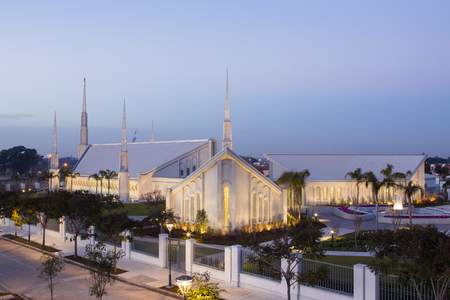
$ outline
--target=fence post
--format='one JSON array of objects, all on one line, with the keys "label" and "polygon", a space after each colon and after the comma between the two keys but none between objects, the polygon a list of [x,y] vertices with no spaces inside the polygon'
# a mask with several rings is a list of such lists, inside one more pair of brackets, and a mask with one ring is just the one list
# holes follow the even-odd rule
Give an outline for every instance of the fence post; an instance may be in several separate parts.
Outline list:
[{"label": "fence post", "polygon": [[231,248],[231,284],[236,287],[239,287],[240,280],[240,276],[239,276],[241,268],[241,266],[240,253],[242,249],[242,245],[233,245]]},{"label": "fence post", "polygon": [[375,275],[366,265],[364,271],[364,275],[365,283],[364,281],[365,291],[365,300],[379,300],[379,288],[380,290],[379,283],[379,275]]},{"label": "fence post", "polygon": [[[125,241],[121,241],[121,247],[123,251],[124,249],[125,255],[125,257],[129,257],[127,258],[131,259],[131,244],[129,240],[123,240]],[[130,231],[127,231],[123,232],[123,237],[130,236],[132,237],[132,233]]]},{"label": "fence post", "polygon": [[36,225],[37,234],[40,235],[42,235],[42,223],[38,221]]},{"label": "fence post", "polygon": [[225,269],[225,276],[227,284],[232,282],[232,247],[228,246],[229,247],[225,247],[224,257]]},{"label": "fence post", "polygon": [[95,228],[94,226],[90,226],[89,228],[89,232],[91,236],[89,238],[89,244],[93,245],[91,246],[94,247],[95,245],[95,237],[93,235],[95,232]]},{"label": "fence post", "polygon": [[60,222],[59,225],[60,239],[64,242],[66,241],[67,223],[68,222],[66,216],[65,218],[64,216],[59,219]]},{"label": "fence post", "polygon": [[192,267],[194,260],[194,246],[196,242],[196,240],[194,239],[187,239],[185,244],[186,248],[185,255],[186,255],[185,259],[185,263],[186,273],[190,275],[192,274]]},{"label": "fence post", "polygon": [[364,281],[365,269],[366,265],[362,264],[356,264],[353,266],[354,270],[354,276],[353,280],[354,290],[354,299],[366,300],[365,299],[365,279]]},{"label": "fence post", "polygon": [[162,268],[167,267],[168,251],[167,242],[168,238],[168,234],[162,233],[164,234],[159,234],[159,262],[158,266]]}]

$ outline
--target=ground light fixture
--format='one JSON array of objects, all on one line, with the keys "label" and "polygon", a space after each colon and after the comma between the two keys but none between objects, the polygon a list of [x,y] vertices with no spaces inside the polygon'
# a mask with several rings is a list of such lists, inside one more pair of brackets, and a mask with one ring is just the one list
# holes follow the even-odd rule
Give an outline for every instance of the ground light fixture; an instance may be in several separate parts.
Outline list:
[{"label": "ground light fixture", "polygon": [[172,222],[168,222],[167,224],[166,222],[166,226],[169,231],[169,264],[169,288],[172,287],[171,280],[171,232],[173,228],[174,224]]},{"label": "ground light fixture", "polygon": [[314,213],[315,221],[317,222],[318,217],[318,213]]},{"label": "ground light fixture", "polygon": [[177,283],[180,290],[183,295],[184,299],[186,300],[186,295],[188,292],[193,283],[194,279],[193,277],[187,275],[183,275],[176,278]]},{"label": "ground light fixture", "polygon": [[331,238],[333,241],[334,237],[334,230],[331,230]]}]

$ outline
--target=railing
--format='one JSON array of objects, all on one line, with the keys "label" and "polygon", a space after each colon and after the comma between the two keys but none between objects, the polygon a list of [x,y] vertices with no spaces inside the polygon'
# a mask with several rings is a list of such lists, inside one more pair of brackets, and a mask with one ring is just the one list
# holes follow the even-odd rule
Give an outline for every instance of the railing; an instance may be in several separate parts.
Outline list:
[{"label": "railing", "polygon": [[[108,245],[114,246],[113,240],[109,239],[105,236],[101,235],[97,235],[95,238],[95,240],[99,242],[101,241]],[[116,242],[116,248],[121,248],[122,244],[120,240]]]},{"label": "railing", "polygon": [[138,238],[140,237],[135,237],[131,246],[132,250],[156,257],[159,257],[159,240],[158,238],[150,237]]},{"label": "railing", "polygon": [[195,244],[194,247],[194,263],[199,264],[218,269],[223,270],[225,269],[225,252],[224,248]]},{"label": "railing", "polygon": [[51,230],[54,231],[59,232],[59,227],[60,229],[59,224],[60,226],[59,220],[55,219],[49,219],[47,223],[46,228],[47,230]]},{"label": "railing", "polygon": [[348,267],[326,263],[316,261],[307,259],[303,259],[302,270],[303,272],[311,270],[312,271],[316,271],[319,266],[325,266],[328,270],[328,274],[327,279],[323,280],[317,281],[315,287],[319,287],[325,289],[335,291],[346,294],[353,295],[354,291],[354,270],[352,267]]},{"label": "railing", "polygon": [[[379,283],[380,291],[380,300],[413,300],[420,299],[412,282],[408,285],[401,285],[398,281],[396,276],[390,275],[380,274],[379,278],[380,284]],[[429,288],[423,287],[422,294],[422,300],[435,300],[433,293]]]},{"label": "railing", "polygon": [[[268,279],[274,280],[280,282],[281,282],[281,278],[277,278],[272,271],[258,264],[253,263],[249,262],[248,257],[252,255],[253,252],[248,250],[242,249],[240,252],[240,272],[258,276]],[[281,268],[281,260],[273,259],[272,263],[277,269]]]}]

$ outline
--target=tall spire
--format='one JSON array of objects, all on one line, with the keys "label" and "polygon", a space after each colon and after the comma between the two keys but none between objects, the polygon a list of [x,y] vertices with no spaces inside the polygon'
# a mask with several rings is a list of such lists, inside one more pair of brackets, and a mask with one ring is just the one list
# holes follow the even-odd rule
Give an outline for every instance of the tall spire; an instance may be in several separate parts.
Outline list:
[{"label": "tall spire", "polygon": [[80,134],[80,143],[78,149],[78,158],[79,160],[88,146],[88,118],[86,100],[86,78],[84,78],[84,83],[83,100],[81,117]]},{"label": "tall spire", "polygon": [[228,70],[227,68],[226,85],[226,92],[225,115],[225,119],[223,123],[223,137],[222,148],[228,147],[228,148],[232,149],[232,141],[231,124],[231,120],[229,106],[229,100],[228,79]]},{"label": "tall spire", "polygon": [[125,98],[124,100],[123,117],[122,135],[122,137],[121,141],[122,145],[121,151],[123,152],[127,152],[127,136],[126,119],[126,115]]},{"label": "tall spire", "polygon": [[57,125],[56,116],[56,112],[55,110],[54,121],[53,137],[52,148],[52,153],[57,153]]},{"label": "tall spire", "polygon": [[153,118],[152,120],[152,125],[151,138],[151,142],[154,142],[154,138],[153,123]]}]

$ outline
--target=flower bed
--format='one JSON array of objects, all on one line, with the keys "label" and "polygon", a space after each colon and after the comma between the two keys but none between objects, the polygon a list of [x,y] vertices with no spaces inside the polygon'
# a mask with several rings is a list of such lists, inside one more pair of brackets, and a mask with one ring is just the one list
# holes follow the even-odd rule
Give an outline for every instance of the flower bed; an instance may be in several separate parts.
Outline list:
[{"label": "flower bed", "polygon": [[[412,215],[412,218],[421,219],[435,219],[450,218],[450,215]],[[386,215],[383,217],[388,218],[395,218],[393,217],[402,218],[409,218],[409,215]]]},{"label": "flower bed", "polygon": [[[377,205],[373,204],[359,204],[355,206],[359,207],[374,207]],[[388,204],[378,204],[379,207],[385,207],[392,206],[394,205]]]},{"label": "flower bed", "polygon": [[339,207],[340,210],[346,213],[352,214],[356,214],[363,215],[367,213],[364,212],[352,210],[347,207]]}]

